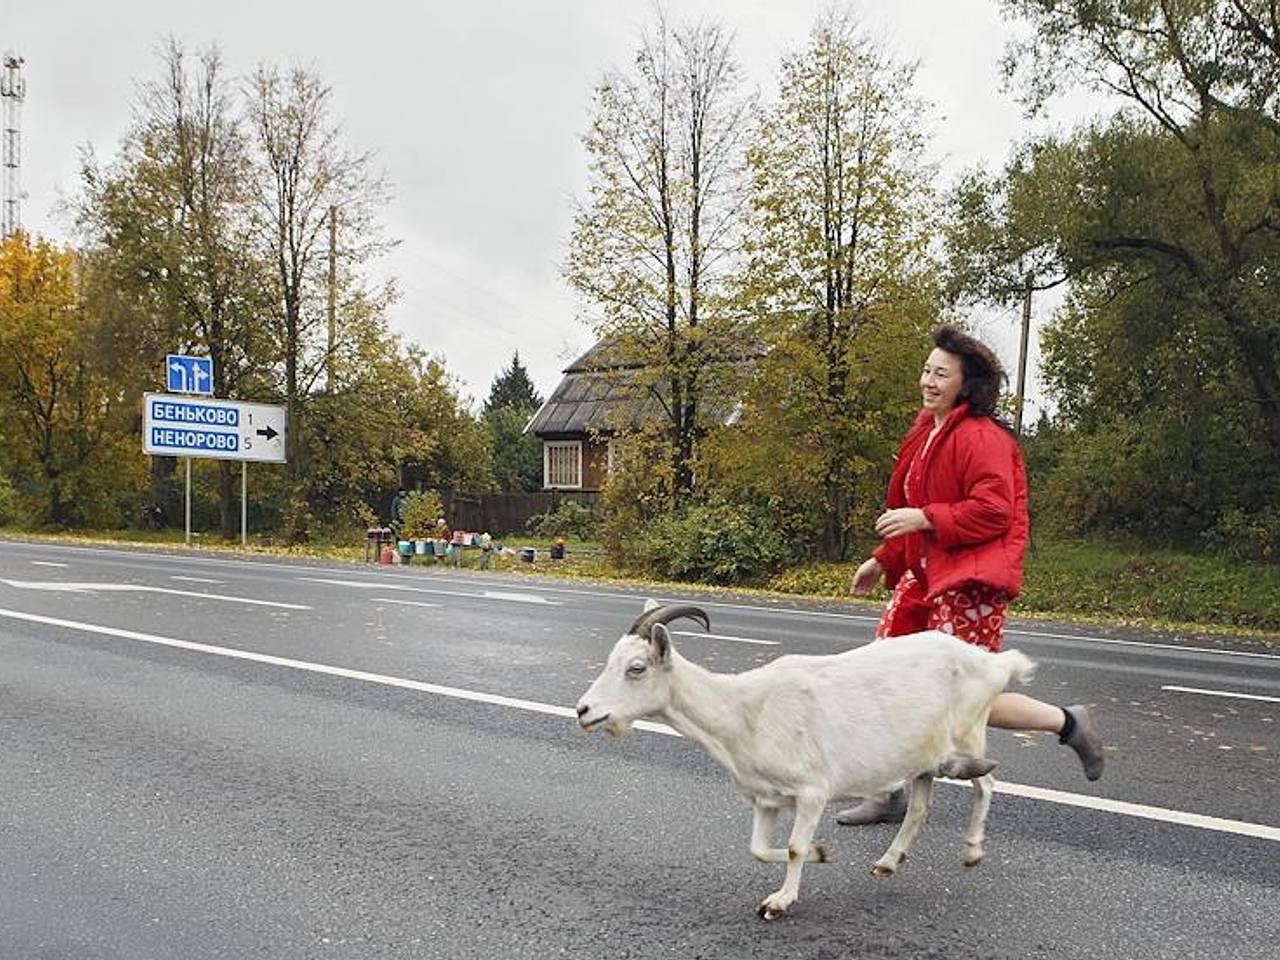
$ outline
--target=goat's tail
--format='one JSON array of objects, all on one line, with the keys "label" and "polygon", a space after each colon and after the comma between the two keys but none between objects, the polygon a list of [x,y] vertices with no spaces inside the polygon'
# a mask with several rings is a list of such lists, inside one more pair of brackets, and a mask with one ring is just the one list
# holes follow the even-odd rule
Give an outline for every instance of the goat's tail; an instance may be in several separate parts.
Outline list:
[{"label": "goat's tail", "polygon": [[1000,662],[1006,673],[1006,685],[1015,680],[1023,684],[1032,678],[1035,668],[1035,663],[1026,655],[1017,649],[1010,649],[995,655],[996,660]]}]

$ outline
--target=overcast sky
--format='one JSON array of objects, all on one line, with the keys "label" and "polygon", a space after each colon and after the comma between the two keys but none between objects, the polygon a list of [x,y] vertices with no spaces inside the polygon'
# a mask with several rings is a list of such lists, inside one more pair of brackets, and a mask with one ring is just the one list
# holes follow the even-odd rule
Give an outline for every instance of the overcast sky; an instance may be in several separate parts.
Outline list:
[{"label": "overcast sky", "polygon": [[[592,86],[606,70],[627,65],[652,8],[646,0],[501,0],[334,3],[323,0],[229,0],[197,4],[150,0],[0,0],[0,49],[16,51],[26,59],[27,100],[23,109],[23,222],[29,231],[70,240],[69,224],[56,213],[59,200],[77,191],[77,150],[90,143],[103,161],[115,154],[139,82],[158,76],[158,42],[171,33],[192,49],[216,42],[231,73],[245,76],[263,61],[311,65],[334,87],[334,110],[353,146],[374,150],[396,193],[384,216],[389,234],[402,242],[376,269],[397,279],[403,295],[390,314],[393,328],[443,358],[469,395],[482,400],[493,377],[517,349],[541,392],[549,393],[566,363],[592,343],[582,310],[561,277],[574,198],[585,196],[586,170],[580,136],[587,127]],[[851,4],[861,21],[903,58],[919,59],[918,91],[936,106],[931,149],[946,178],[975,163],[1001,164],[1011,143],[1029,132],[1015,102],[1000,89],[998,61],[1009,34],[996,0],[897,0]],[[804,45],[811,23],[829,0],[667,0],[670,18],[718,20],[734,33],[736,54],[751,85],[771,98],[780,56]],[[1017,347],[1015,311],[984,319],[981,326],[1013,369]]]}]

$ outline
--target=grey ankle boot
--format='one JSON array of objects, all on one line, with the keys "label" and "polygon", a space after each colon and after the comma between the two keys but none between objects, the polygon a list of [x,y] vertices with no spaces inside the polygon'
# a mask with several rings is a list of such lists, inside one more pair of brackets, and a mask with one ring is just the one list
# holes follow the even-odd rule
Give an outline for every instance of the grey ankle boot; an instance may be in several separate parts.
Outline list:
[{"label": "grey ankle boot", "polygon": [[867,825],[871,824],[901,822],[904,818],[907,805],[906,789],[900,788],[886,794],[866,798],[859,806],[837,812],[835,820],[842,825]]},{"label": "grey ankle boot", "polygon": [[1103,745],[1099,726],[1093,713],[1088,707],[1081,705],[1073,705],[1063,709],[1068,712],[1076,723],[1070,737],[1060,738],[1060,742],[1072,748],[1081,760],[1086,777],[1089,781],[1095,781],[1102,775],[1104,764]]}]

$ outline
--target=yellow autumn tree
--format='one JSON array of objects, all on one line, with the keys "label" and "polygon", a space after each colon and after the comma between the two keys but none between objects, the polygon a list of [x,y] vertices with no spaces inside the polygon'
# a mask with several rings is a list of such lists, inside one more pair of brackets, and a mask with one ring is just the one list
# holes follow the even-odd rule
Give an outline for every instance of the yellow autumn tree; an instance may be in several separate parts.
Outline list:
[{"label": "yellow autumn tree", "polygon": [[134,434],[138,399],[109,376],[110,365],[97,336],[97,326],[82,297],[76,254],[47,241],[18,232],[0,243],[0,453],[3,470],[24,501],[33,519],[57,525],[111,526],[119,523],[134,506],[145,477],[145,462]]}]

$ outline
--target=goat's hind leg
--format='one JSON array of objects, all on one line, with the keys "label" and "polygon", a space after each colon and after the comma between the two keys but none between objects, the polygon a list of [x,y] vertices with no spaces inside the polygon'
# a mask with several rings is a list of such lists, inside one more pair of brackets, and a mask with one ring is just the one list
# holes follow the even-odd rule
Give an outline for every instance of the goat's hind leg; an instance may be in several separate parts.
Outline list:
[{"label": "goat's hind leg", "polygon": [[993,792],[993,779],[989,774],[971,780],[974,793],[974,802],[970,820],[965,837],[965,854],[962,862],[965,867],[975,867],[984,859],[985,822],[989,809]]},{"label": "goat's hind leg", "polygon": [[934,779],[932,774],[926,773],[915,777],[911,783],[907,810],[903,821],[888,850],[873,866],[871,872],[877,876],[887,876],[893,874],[906,856],[926,818],[931,799]]},{"label": "goat's hind leg", "polygon": [[[787,863],[789,858],[787,848],[770,846],[778,814],[778,807],[756,803],[753,807],[754,811],[750,852],[757,861],[768,863]],[[828,856],[824,845],[818,841],[810,844],[804,858],[805,862],[828,862]]]},{"label": "goat's hind leg", "polygon": [[767,920],[775,919],[797,900],[801,874],[805,861],[825,860],[825,853],[820,845],[815,845],[811,841],[827,801],[826,796],[798,796],[795,803],[795,816],[786,852],[787,869],[783,886],[762,901],[757,909],[758,915]]}]

